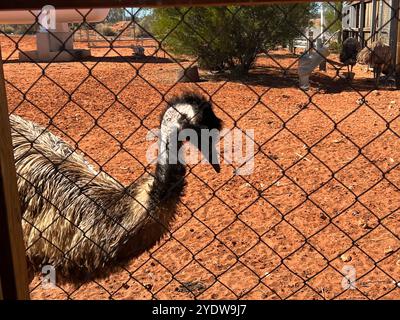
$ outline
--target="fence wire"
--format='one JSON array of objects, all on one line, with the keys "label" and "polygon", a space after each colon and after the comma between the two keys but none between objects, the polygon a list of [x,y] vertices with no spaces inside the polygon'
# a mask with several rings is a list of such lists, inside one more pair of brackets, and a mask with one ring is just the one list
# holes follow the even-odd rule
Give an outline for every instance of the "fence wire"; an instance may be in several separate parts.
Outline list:
[{"label": "fence wire", "polygon": [[[211,101],[225,128],[239,130],[248,137],[247,129],[255,129],[254,174],[235,175],[239,167],[234,164],[225,164],[221,174],[217,175],[195,165],[188,165],[186,195],[180,200],[176,221],[161,242],[126,265],[118,268],[108,279],[97,279],[78,285],[58,282],[55,289],[44,289],[38,275],[30,285],[32,298],[80,299],[84,298],[137,299],[189,298],[234,299],[384,299],[399,298],[400,245],[399,132],[400,100],[393,84],[396,79],[395,68],[384,76],[378,88],[370,75],[356,65],[353,81],[343,76],[344,66],[339,63],[331,36],[335,36],[335,25],[342,22],[342,12],[329,2],[326,6],[335,18],[327,20],[323,33],[314,32],[312,40],[308,28],[299,29],[289,17],[300,5],[273,5],[274,14],[284,17],[276,29],[289,26],[297,36],[290,44],[277,41],[276,45],[258,50],[255,64],[246,76],[201,70],[203,81],[183,85],[176,74],[200,63],[197,57],[176,54],[168,45],[168,39],[182,25],[189,27],[193,35],[202,39],[205,47],[220,40],[218,31],[210,39],[190,24],[189,16],[193,8],[174,8],[179,17],[161,38],[142,22],[149,11],[144,9],[124,9],[125,20],[113,34],[86,20],[91,11],[81,15],[82,22],[73,24],[71,37],[79,48],[92,48],[92,56],[68,62],[57,62],[57,54],[48,62],[36,62],[25,51],[34,45],[32,32],[40,26],[39,19],[20,34],[12,34],[3,27],[1,39],[7,91],[10,112],[39,123],[80,151],[98,172],[105,172],[126,187],[154,170],[144,159],[147,132],[159,126],[158,116],[171,95],[188,88],[201,93]],[[297,67],[300,59],[314,50],[319,38],[333,51],[327,62],[327,72],[314,71],[309,91],[298,87]],[[243,7],[220,7],[239,30],[251,36],[252,31],[238,19]],[[46,199],[30,176],[17,176],[33,186],[35,193],[54,206],[62,219],[67,219],[56,199]],[[390,2],[383,1],[388,10],[387,20],[375,31],[386,30],[399,15]],[[145,56],[134,55],[122,40],[145,51]],[[376,36],[363,32],[363,46],[369,47]],[[23,220],[37,230],[42,237],[55,220],[44,228]],[[356,27],[343,32],[343,36],[360,36]],[[27,62],[19,62],[17,54],[26,55]],[[299,45],[302,52],[297,54],[290,50]],[[392,41],[386,31],[388,45]]]}]

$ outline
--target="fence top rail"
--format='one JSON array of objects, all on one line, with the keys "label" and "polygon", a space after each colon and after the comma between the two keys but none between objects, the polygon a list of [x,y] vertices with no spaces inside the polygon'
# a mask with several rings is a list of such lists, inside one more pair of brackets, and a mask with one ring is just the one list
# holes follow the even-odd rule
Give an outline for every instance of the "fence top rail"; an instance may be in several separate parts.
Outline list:
[{"label": "fence top rail", "polygon": [[17,0],[12,1],[0,1],[0,10],[38,9],[46,5],[52,5],[57,8],[85,8],[116,7],[146,7],[191,6],[207,6],[230,5],[256,5],[274,3],[286,3],[315,2],[311,0],[252,0],[177,0],[105,0],[107,1],[92,0]]}]

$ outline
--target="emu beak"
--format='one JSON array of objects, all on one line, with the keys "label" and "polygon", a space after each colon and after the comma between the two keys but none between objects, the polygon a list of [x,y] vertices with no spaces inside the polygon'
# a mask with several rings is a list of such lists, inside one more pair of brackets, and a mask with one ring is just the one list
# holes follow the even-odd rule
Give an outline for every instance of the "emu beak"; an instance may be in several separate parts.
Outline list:
[{"label": "emu beak", "polygon": [[216,148],[214,144],[210,143],[209,146],[209,158],[208,160],[211,165],[216,172],[219,173],[220,173],[220,166],[219,161],[217,156],[217,152]]},{"label": "emu beak", "polygon": [[220,165],[218,164],[211,164],[214,169],[217,173],[220,173]]},{"label": "emu beak", "polygon": [[212,137],[208,137],[208,143],[204,145],[200,139],[199,151],[203,154],[205,160],[207,160],[216,172],[219,173],[220,171],[220,167],[217,149],[216,144],[217,146],[217,144]]}]

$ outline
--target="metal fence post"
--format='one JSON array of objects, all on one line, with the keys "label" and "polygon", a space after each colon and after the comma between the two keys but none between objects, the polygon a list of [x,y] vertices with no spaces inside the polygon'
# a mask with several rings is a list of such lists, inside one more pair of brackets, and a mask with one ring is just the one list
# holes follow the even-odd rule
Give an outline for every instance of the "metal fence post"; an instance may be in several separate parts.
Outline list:
[{"label": "metal fence post", "polygon": [[365,8],[366,8],[364,0],[361,1],[360,10],[360,17],[359,32],[358,36],[360,44],[361,42],[362,47],[364,47],[365,37],[365,33],[364,35],[365,29]]},{"label": "metal fence post", "polygon": [[375,41],[376,36],[377,18],[377,5],[376,0],[372,0],[372,14],[371,37],[369,37],[373,40],[371,41]]},{"label": "metal fence post", "polygon": [[399,89],[400,87],[400,71],[397,69],[400,69],[396,66],[400,63],[399,58],[397,55],[398,51],[398,44],[399,40],[398,36],[399,28],[399,0],[392,0],[391,2],[390,29],[389,44],[391,48],[392,56],[392,61],[394,68],[393,75],[396,81],[396,88]]},{"label": "metal fence post", "polygon": [[28,281],[26,259],[21,223],[21,213],[19,205],[19,200],[16,181],[16,175],[11,137],[4,77],[1,53],[0,50],[0,263],[0,298],[9,300],[18,299],[29,299]]}]

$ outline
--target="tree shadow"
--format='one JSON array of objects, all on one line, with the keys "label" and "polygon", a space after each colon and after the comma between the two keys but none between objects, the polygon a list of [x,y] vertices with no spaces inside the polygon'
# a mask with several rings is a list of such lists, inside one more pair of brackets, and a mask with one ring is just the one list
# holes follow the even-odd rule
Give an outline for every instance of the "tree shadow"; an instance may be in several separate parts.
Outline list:
[{"label": "tree shadow", "polygon": [[[239,83],[251,86],[263,86],[269,88],[299,88],[299,80],[297,70],[296,68],[284,69],[277,66],[270,66],[266,67],[258,66],[251,70],[247,75],[237,76],[227,73],[208,75],[202,77],[208,81],[225,81]],[[333,93],[365,91],[371,91],[377,89],[373,77],[369,78],[363,77],[356,78],[351,81],[342,76],[337,75],[333,76],[316,71],[311,74],[310,79],[310,88],[317,88],[327,93]],[[386,84],[382,83],[379,87],[379,90],[384,91],[392,91],[397,89],[394,87],[390,87]]]},{"label": "tree shadow", "polygon": [[174,63],[176,62],[170,59],[171,58],[152,56],[145,56],[141,57],[133,56],[113,56],[109,57],[95,56],[86,57],[81,59],[76,59],[69,61],[57,61],[45,62],[25,61],[21,61],[17,58],[15,59],[11,59],[3,60],[3,64],[20,63],[32,63],[36,64],[45,63],[57,64],[57,63],[80,62],[99,62],[122,63],[127,63],[125,62],[134,63],[142,63],[161,64]]},{"label": "tree shadow", "polygon": [[176,62],[170,59],[171,58],[152,56],[121,56],[103,57],[92,56],[85,58],[78,61],[87,62],[101,62],[122,63],[126,62],[139,63],[146,63],[159,64],[172,63]]},{"label": "tree shadow", "polygon": [[273,88],[281,88],[298,87],[298,79],[297,75],[290,72],[285,72],[278,68],[275,70],[266,70],[266,68],[262,68],[265,70],[258,69],[253,69],[246,75],[236,75],[228,73],[206,75],[202,77],[208,81],[224,81],[229,82],[240,83],[246,85],[257,86],[261,86]]},{"label": "tree shadow", "polygon": [[352,80],[346,78],[342,76],[335,76],[333,79],[331,76],[319,73],[314,73],[310,78],[311,81],[318,84],[326,93],[356,92],[367,92],[379,89],[381,91],[390,91],[397,90],[395,86],[389,86],[389,82],[386,77],[377,88],[375,81],[371,75],[371,78],[363,77],[355,78]]}]

